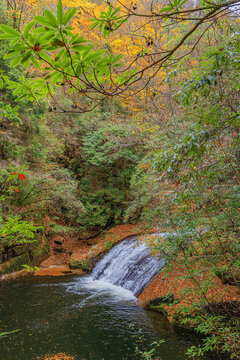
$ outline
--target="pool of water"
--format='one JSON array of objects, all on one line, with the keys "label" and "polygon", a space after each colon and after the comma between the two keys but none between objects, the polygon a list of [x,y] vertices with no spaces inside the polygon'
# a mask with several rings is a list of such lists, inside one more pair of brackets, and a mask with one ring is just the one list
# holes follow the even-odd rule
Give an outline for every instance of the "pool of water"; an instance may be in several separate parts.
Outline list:
[{"label": "pool of water", "polygon": [[[141,359],[133,355],[136,345],[141,349],[143,345],[149,351],[152,347],[150,343],[164,339],[165,343],[160,345],[153,359],[170,360],[183,360],[188,358],[185,354],[187,348],[192,344],[192,340],[182,334],[174,332],[172,328],[164,317],[157,313],[145,310],[136,304],[136,299],[131,292],[102,281],[94,281],[89,277],[70,277],[37,278],[0,284],[0,332],[18,329],[21,330],[9,336],[0,338],[0,360],[26,360],[47,359],[54,355],[56,359],[61,358],[58,354],[62,353],[66,354],[66,359],[83,360],[124,360]],[[136,333],[140,328],[146,339],[142,342],[137,339]],[[135,329],[130,328],[133,323]]]}]

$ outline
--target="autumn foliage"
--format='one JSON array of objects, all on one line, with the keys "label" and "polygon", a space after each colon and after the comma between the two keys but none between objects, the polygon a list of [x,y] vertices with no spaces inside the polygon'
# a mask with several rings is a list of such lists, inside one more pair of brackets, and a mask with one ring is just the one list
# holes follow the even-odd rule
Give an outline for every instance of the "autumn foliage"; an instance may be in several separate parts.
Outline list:
[{"label": "autumn foliage", "polygon": [[[141,304],[146,305],[152,299],[174,295],[173,303],[161,307],[174,323],[194,328],[203,335],[203,345],[189,350],[191,357],[203,356],[210,350],[231,353],[232,358],[239,358],[238,333],[239,320],[235,310],[239,303],[239,172],[240,166],[239,143],[240,126],[239,121],[240,102],[239,95],[239,1],[224,2],[158,1],[101,1],[17,1],[8,1],[1,9],[0,39],[2,44],[0,68],[0,142],[1,250],[6,273],[18,269],[20,261],[35,262],[37,258],[43,266],[62,265],[87,265],[124,238],[134,234],[151,232],[153,228],[163,235],[146,241],[153,255],[166,258],[167,265],[161,274],[149,284],[140,297]],[[45,359],[71,359],[65,354],[55,354]],[[27,243],[28,236],[36,241]],[[21,254],[21,245],[26,246]]]}]

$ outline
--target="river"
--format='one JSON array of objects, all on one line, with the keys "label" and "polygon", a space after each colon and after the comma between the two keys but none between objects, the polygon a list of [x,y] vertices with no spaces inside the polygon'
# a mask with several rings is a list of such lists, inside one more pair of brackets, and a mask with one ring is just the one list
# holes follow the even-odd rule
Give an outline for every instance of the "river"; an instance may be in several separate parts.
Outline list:
[{"label": "river", "polygon": [[[170,360],[183,360],[187,358],[184,354],[188,346],[192,344],[186,336],[180,333],[176,333],[161,314],[146,310],[137,305],[136,299],[132,292],[100,280],[94,280],[90,277],[64,276],[66,277],[36,277],[19,281],[5,282],[0,283],[0,331],[20,330],[15,333],[0,339],[0,360],[26,360],[47,359],[51,356],[55,355],[54,359],[62,359],[58,354],[62,353],[66,354],[66,359],[82,360],[129,360],[139,358],[134,356],[135,347],[144,345],[149,351],[152,347],[151,343],[156,340],[164,339],[165,343],[161,344],[153,359]],[[146,340],[140,343],[135,334],[141,329]],[[132,323],[136,329],[130,328]]]}]

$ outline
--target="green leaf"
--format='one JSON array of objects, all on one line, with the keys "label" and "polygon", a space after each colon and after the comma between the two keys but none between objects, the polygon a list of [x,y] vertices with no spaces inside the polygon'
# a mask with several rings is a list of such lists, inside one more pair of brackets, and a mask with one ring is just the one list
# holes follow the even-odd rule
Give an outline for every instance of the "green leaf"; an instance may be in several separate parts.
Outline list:
[{"label": "green leaf", "polygon": [[40,67],[40,65],[38,61],[36,60],[34,56],[31,56],[31,60],[34,66],[38,68]]},{"label": "green leaf", "polygon": [[83,57],[84,58],[86,58],[90,51],[91,51],[92,47],[91,45],[89,46],[88,46],[84,52]]},{"label": "green leaf", "polygon": [[76,45],[72,46],[72,48],[74,51],[81,52],[86,50],[87,46],[85,45]]},{"label": "green leaf", "polygon": [[24,30],[23,33],[24,38],[28,39],[29,33],[30,29],[31,30],[35,23],[36,22],[32,21],[28,24],[27,25]]},{"label": "green leaf", "polygon": [[7,25],[0,25],[0,30],[5,33],[11,35],[12,35],[13,39],[15,37],[20,37],[20,33],[19,33],[14,29]]},{"label": "green leaf", "polygon": [[28,59],[29,60],[31,56],[31,52],[32,51],[28,52],[25,54],[24,55],[21,60],[21,63],[26,63]]},{"label": "green leaf", "polygon": [[16,67],[21,61],[22,59],[22,55],[18,55],[18,56],[14,58],[11,62],[10,66],[12,67]]},{"label": "green leaf", "polygon": [[77,36],[74,40],[74,38],[69,42],[73,45],[78,45],[84,43],[85,43],[88,41],[83,38],[85,37],[78,37],[78,33]]},{"label": "green leaf", "polygon": [[19,331],[21,330],[19,329],[15,330],[12,330],[14,331],[0,333],[0,337],[8,335]]},{"label": "green leaf", "polygon": [[63,74],[58,72],[57,70],[54,74],[53,72],[53,75],[51,79],[51,81],[52,83],[61,82],[63,78]]},{"label": "green leaf", "polygon": [[63,23],[65,26],[76,13],[77,9],[77,8],[72,8],[68,10],[64,15],[63,19]]},{"label": "green leaf", "polygon": [[48,84],[48,90],[50,94],[53,94],[54,91],[52,85],[50,84]]},{"label": "green leaf", "polygon": [[18,101],[19,101],[25,98],[27,95],[26,93],[25,93],[21,95],[15,100]]},{"label": "green leaf", "polygon": [[41,16],[35,16],[34,19],[38,24],[49,27],[49,26],[54,27],[45,17]]},{"label": "green leaf", "polygon": [[57,38],[55,38],[54,40],[53,38],[52,45],[52,46],[57,47],[64,47],[64,43],[62,42],[63,41]]},{"label": "green leaf", "polygon": [[0,89],[3,89],[4,83],[1,77],[0,79]]},{"label": "green leaf", "polygon": [[120,54],[116,56],[112,61],[113,65],[114,64],[119,61],[122,57],[122,54]]},{"label": "green leaf", "polygon": [[52,64],[53,63],[53,59],[47,54],[43,52],[42,52],[40,56],[42,56],[40,57],[49,63]]},{"label": "green leaf", "polygon": [[61,58],[63,55],[65,51],[65,49],[61,49],[58,53],[55,58],[55,61],[58,61],[60,58],[61,60]]},{"label": "green leaf", "polygon": [[10,46],[13,46],[17,44],[19,40],[19,38],[15,38],[10,42]]},{"label": "green leaf", "polygon": [[83,74],[84,70],[83,71],[83,67],[81,64],[77,66],[76,70],[75,70],[77,75],[79,76]]},{"label": "green leaf", "polygon": [[29,58],[28,57],[24,65],[25,67],[29,67],[30,63],[30,59],[31,55]]},{"label": "green leaf", "polygon": [[[90,27],[91,30],[95,28],[95,27],[99,25],[99,21],[98,20],[94,22],[96,23],[93,23]],[[93,21],[94,20],[96,19],[89,19]]]},{"label": "green leaf", "polygon": [[116,8],[113,12],[112,15],[113,16],[115,15],[120,11],[121,7]]},{"label": "green leaf", "polygon": [[24,51],[29,49],[29,47],[23,44],[19,44],[15,46],[10,50],[12,50],[20,52]]},{"label": "green leaf", "polygon": [[48,75],[44,77],[44,80],[48,80],[52,78],[54,75],[54,73],[52,73],[48,74]]},{"label": "green leaf", "polygon": [[18,51],[10,50],[9,51],[5,56],[4,58],[11,58],[15,56],[16,54],[17,56]]},{"label": "green leaf", "polygon": [[53,38],[56,32],[55,30],[53,31],[49,31],[45,33],[45,34],[41,36],[41,42],[48,40]]},{"label": "green leaf", "polygon": [[62,0],[60,0],[58,1],[57,10],[57,18],[60,24],[64,23],[63,22],[63,9]]},{"label": "green leaf", "polygon": [[2,40],[7,39],[11,39],[16,37],[11,34],[3,33],[0,34],[0,39],[4,39]]},{"label": "green leaf", "polygon": [[46,32],[46,29],[43,27],[39,27],[33,30],[34,35],[35,34],[44,33]]},{"label": "green leaf", "polygon": [[47,10],[44,11],[44,15],[47,20],[53,27],[57,28],[59,24],[55,16],[51,11],[47,9]]},{"label": "green leaf", "polygon": [[160,12],[162,13],[163,12],[167,12],[171,10],[172,9],[172,5],[169,4],[167,7],[161,9]]},{"label": "green leaf", "polygon": [[110,4],[107,14],[107,17],[111,17],[110,16],[112,12],[113,8],[112,4]]}]

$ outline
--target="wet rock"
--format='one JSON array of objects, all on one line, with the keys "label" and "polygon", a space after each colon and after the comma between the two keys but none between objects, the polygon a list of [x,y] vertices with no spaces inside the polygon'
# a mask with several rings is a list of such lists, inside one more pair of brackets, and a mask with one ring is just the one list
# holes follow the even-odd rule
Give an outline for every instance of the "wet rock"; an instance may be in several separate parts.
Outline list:
[{"label": "wet rock", "polygon": [[149,301],[149,304],[153,306],[157,306],[161,304],[170,304],[174,302],[175,300],[174,294],[171,292],[170,292],[165,295],[161,297],[159,297]]},{"label": "wet rock", "polygon": [[165,310],[165,305],[167,305],[178,302],[175,298],[174,294],[171,292],[170,292],[165,295],[161,297],[159,297],[149,301],[146,305],[145,307],[150,310],[151,310],[164,314],[166,317],[167,315],[167,314]]},{"label": "wet rock", "polygon": [[87,273],[90,273],[92,268],[92,265],[90,260],[88,259],[81,261],[79,261],[75,259],[71,259],[69,263],[69,264],[70,269],[79,269]]},{"label": "wet rock", "polygon": [[213,303],[206,306],[204,308],[208,313],[212,313],[217,316],[223,316],[229,318],[235,317],[240,318],[240,302],[236,300],[232,301],[230,301],[224,302],[222,301],[218,303]]},{"label": "wet rock", "polygon": [[217,277],[221,280],[223,284],[235,285],[236,286],[240,285],[240,277],[236,278],[235,278],[231,275],[224,271],[218,271],[216,274]]},{"label": "wet rock", "polygon": [[60,240],[54,240],[54,243],[58,245],[62,245],[64,243],[64,239]]},{"label": "wet rock", "polygon": [[62,253],[63,252],[63,248],[59,248],[56,247],[54,248],[53,249],[54,252]]}]

